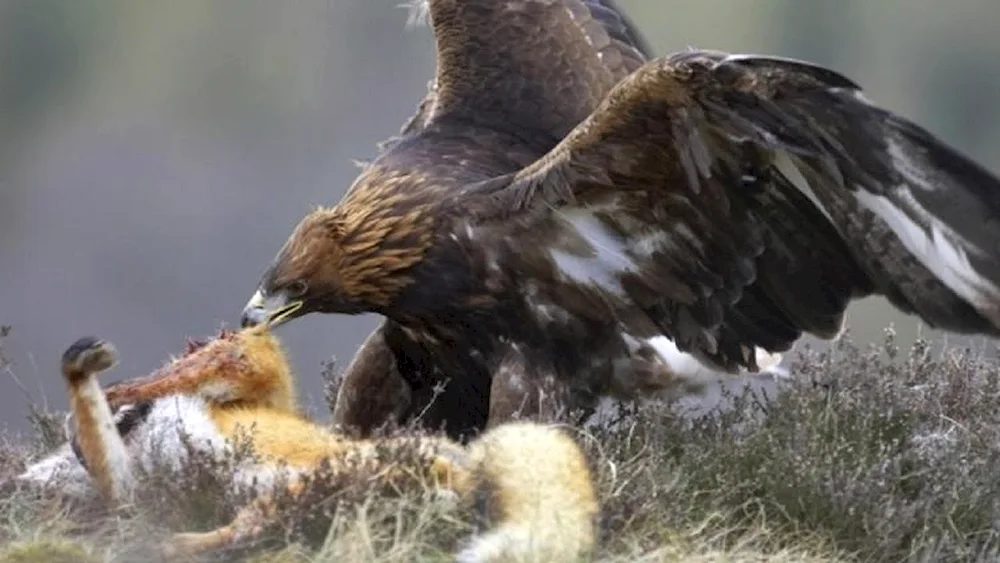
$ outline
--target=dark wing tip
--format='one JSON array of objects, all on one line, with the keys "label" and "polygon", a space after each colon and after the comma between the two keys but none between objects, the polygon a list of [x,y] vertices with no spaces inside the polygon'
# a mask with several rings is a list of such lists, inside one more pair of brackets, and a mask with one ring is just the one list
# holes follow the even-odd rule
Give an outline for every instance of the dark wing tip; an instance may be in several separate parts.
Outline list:
[{"label": "dark wing tip", "polygon": [[760,71],[770,70],[790,74],[795,74],[811,78],[826,87],[856,90],[862,90],[861,86],[854,81],[842,74],[827,67],[807,61],[785,57],[754,54],[729,54],[719,63],[723,65],[738,65],[745,69]]},{"label": "dark wing tip", "polygon": [[592,0],[586,3],[593,17],[600,22],[611,37],[635,49],[646,59],[654,58],[654,52],[645,36],[639,30],[630,17],[617,4],[616,0]]},{"label": "dark wing tip", "polygon": [[691,49],[673,53],[666,57],[667,63],[674,66],[700,66],[708,68],[716,72],[728,70],[738,70],[737,76],[748,72],[763,78],[765,82],[788,83],[798,88],[811,86],[823,88],[860,91],[864,89],[858,83],[837,71],[812,62],[786,57],[746,53],[730,53],[722,51],[701,49]]}]

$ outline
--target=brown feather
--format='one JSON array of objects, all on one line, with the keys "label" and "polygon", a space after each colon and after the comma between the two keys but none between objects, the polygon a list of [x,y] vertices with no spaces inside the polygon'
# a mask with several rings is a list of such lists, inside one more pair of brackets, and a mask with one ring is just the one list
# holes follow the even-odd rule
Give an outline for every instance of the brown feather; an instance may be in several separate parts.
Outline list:
[{"label": "brown feather", "polygon": [[[413,116],[404,123],[399,136],[388,139],[379,148],[384,151],[402,138],[420,132],[431,122],[433,116],[464,115],[478,121],[484,118],[496,125],[515,123],[521,127],[541,129],[557,138],[585,117],[615,83],[635,70],[652,55],[650,47],[612,0],[558,0],[542,2],[479,0],[457,2],[453,0],[418,0],[411,5],[410,23],[431,22],[437,44],[438,72]],[[557,74],[551,74],[549,63],[562,61]],[[489,95],[489,109],[481,102],[480,95]],[[574,107],[568,107],[566,94],[572,93]],[[537,58],[538,52],[552,55],[543,59]],[[516,85],[511,76],[521,77]]]},{"label": "brown feather", "polygon": [[[692,50],[653,60],[642,39],[610,0],[427,0],[426,7],[437,50],[437,72],[415,114],[364,170],[338,205],[313,212],[298,225],[262,281],[254,307],[302,301],[298,314],[375,312],[389,317],[380,332],[386,345],[371,359],[382,375],[390,364],[411,389],[406,416],[422,416],[431,427],[444,422],[453,436],[482,428],[489,408],[490,380],[499,368],[523,370],[540,390],[566,397],[563,407],[585,407],[618,382],[631,382],[639,394],[649,381],[669,381],[643,355],[660,336],[721,370],[755,369],[758,350],[786,351],[804,331],[828,338],[839,332],[850,300],[877,292],[936,327],[1000,336],[1000,180],[916,125],[861,98],[857,84],[831,70],[789,59]],[[550,375],[572,393],[551,390]]]},{"label": "brown feather", "polygon": [[[914,311],[930,324],[955,331],[1000,335],[1000,249],[975,246],[1000,234],[1000,222],[986,220],[978,228],[917,216],[926,229],[964,229],[967,239],[955,238],[962,252],[978,252],[978,270],[966,274],[985,278],[983,289],[967,290],[934,274],[905,247],[900,234],[859,203],[857,192],[897,198],[933,189],[929,183],[942,182],[986,216],[1000,217],[1000,181],[916,126],[860,98],[857,85],[834,71],[803,62],[772,57],[736,56],[710,51],[690,51],[651,61],[617,85],[594,111],[547,154],[523,170],[480,183],[464,202],[476,215],[478,228],[503,231],[507,223],[529,231],[551,230],[553,224],[577,233],[565,217],[588,217],[620,246],[632,270],[608,271],[629,297],[616,302],[616,316],[637,305],[681,348],[725,369],[756,368],[749,346],[763,345],[770,350],[786,350],[805,331],[825,338],[839,333],[849,300],[876,292],[887,296],[903,310]],[[660,238],[637,254],[641,239]],[[912,157],[892,152],[912,149]],[[861,220],[870,227],[868,231],[857,228]],[[882,233],[876,244],[868,234]],[[896,198],[895,205],[915,205]]]}]

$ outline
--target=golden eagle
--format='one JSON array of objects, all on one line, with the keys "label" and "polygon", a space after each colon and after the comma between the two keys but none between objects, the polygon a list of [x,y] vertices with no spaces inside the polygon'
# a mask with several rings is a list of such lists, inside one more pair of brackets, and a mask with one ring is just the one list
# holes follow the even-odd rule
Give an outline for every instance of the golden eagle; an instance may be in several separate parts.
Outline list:
[{"label": "golden eagle", "polygon": [[[312,313],[378,313],[386,318],[356,357],[345,382],[379,403],[355,409],[401,408],[404,420],[417,415],[459,437],[526,407],[529,412],[543,394],[564,408],[589,410],[601,397],[638,397],[686,383],[673,364],[677,349],[724,373],[758,369],[759,351],[784,352],[804,333],[830,339],[842,330],[845,310],[853,299],[876,294],[933,326],[961,333],[1000,335],[1000,180],[916,124],[865,99],[858,84],[832,70],[797,60],[695,49],[655,58],[620,10],[607,0],[430,0],[421,4],[436,37],[437,73],[416,114],[365,168],[337,206],[315,209],[302,219],[269,267],[243,313],[243,324],[253,324],[281,308],[299,308],[291,317]],[[404,406],[391,405],[397,397],[377,396],[382,388],[405,393]],[[350,382],[354,373],[366,373],[370,380]]]}]

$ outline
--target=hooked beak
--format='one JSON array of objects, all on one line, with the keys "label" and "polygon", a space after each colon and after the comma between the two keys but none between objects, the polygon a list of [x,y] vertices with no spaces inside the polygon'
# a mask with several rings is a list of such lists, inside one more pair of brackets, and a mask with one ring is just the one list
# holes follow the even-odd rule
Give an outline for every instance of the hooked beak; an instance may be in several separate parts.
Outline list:
[{"label": "hooked beak", "polygon": [[241,318],[241,326],[245,328],[259,325],[265,323],[272,329],[302,314],[301,310],[304,304],[301,300],[289,301],[284,292],[278,292],[272,295],[266,295],[258,290],[244,307]]}]

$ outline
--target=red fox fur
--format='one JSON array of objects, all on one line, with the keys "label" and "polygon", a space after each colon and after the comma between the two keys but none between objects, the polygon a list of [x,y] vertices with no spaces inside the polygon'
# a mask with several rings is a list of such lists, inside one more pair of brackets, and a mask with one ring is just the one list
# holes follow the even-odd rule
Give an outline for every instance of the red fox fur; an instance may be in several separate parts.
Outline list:
[{"label": "red fox fur", "polygon": [[[241,433],[250,441],[258,458],[256,464],[232,475],[233,480],[270,474],[282,467],[287,471],[287,493],[300,494],[300,479],[325,463],[328,472],[376,479],[397,487],[415,486],[414,474],[439,490],[453,492],[468,506],[478,510],[489,528],[466,543],[455,556],[460,562],[515,561],[573,561],[587,557],[595,543],[598,503],[592,477],[585,454],[568,434],[553,426],[517,421],[493,427],[465,446],[441,436],[426,435],[352,440],[308,419],[298,412],[292,375],[280,344],[266,323],[237,332],[225,332],[205,343],[193,343],[186,354],[174,359],[151,376],[101,388],[96,374],[114,366],[117,352],[110,343],[96,338],[81,338],[64,352],[62,364],[75,426],[74,449],[103,498],[110,504],[127,503],[136,486],[134,464],[148,458],[153,436],[162,441],[158,451],[178,468],[186,461],[174,433],[180,430],[195,447],[223,448]],[[194,554],[236,545],[257,536],[273,514],[271,480],[262,478],[256,499],[239,509],[234,521],[211,531],[174,534],[162,548],[167,556]],[[138,404],[146,405],[145,417],[124,433],[114,417]],[[391,452],[415,446],[416,459],[394,457]]]}]

